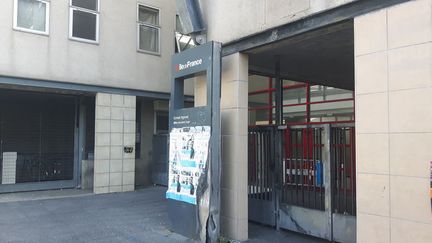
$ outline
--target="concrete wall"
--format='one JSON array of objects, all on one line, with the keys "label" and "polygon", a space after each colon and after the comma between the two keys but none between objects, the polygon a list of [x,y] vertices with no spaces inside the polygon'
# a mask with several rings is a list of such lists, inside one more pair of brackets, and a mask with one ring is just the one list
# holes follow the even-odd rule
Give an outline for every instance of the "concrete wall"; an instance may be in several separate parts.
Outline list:
[{"label": "concrete wall", "polygon": [[[174,37],[176,8],[173,0],[101,0],[100,7],[100,41],[98,45],[72,41],[68,39],[69,9],[69,0],[51,1],[50,14],[50,31],[49,36],[34,34],[13,30],[13,0],[0,0],[0,76],[13,76],[106,86],[168,92],[170,91],[170,75],[168,71],[171,56],[174,52]],[[160,8],[161,24],[161,56],[137,52],[137,26],[136,19],[138,2]]]},{"label": "concrete wall", "polygon": [[420,0],[405,3],[386,9],[361,16],[355,19],[355,58],[356,80],[357,160],[357,242],[380,242],[430,242],[432,238],[432,222],[431,203],[429,195],[429,164],[432,159],[432,10],[432,0]]},{"label": "concrete wall", "polygon": [[300,19],[309,15],[330,9],[357,0],[252,0],[238,0],[234,1],[230,0],[199,0],[205,22],[208,29],[208,39],[223,42],[227,42],[259,32]]},{"label": "concrete wall", "polygon": [[[132,96],[116,95],[112,94],[98,93],[96,97],[95,143],[94,180],[94,193],[100,193],[133,191],[135,183],[135,147],[136,125],[136,97]],[[134,148],[133,153],[127,153],[123,150],[125,146]]]},{"label": "concrete wall", "polygon": [[[247,150],[248,138],[248,55],[237,53],[224,57],[222,61],[221,94],[221,170],[221,208],[220,217],[221,235],[229,239],[244,241],[248,239],[248,197],[247,188],[248,154]],[[205,105],[206,87],[205,79],[202,77],[195,78],[195,106],[200,106]]]},{"label": "concrete wall", "polygon": [[222,165],[221,172],[221,215],[220,219],[221,227],[221,234],[231,239],[243,241],[248,239],[248,204],[247,183],[248,160],[247,156],[248,132],[248,57],[243,54],[237,53],[223,58],[222,66],[221,107],[221,129],[222,151],[221,161]]}]

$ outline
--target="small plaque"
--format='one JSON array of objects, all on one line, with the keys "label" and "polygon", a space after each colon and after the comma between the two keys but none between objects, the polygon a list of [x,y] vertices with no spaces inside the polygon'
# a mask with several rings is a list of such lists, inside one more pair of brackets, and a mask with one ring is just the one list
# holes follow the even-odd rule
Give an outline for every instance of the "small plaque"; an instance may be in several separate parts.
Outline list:
[{"label": "small plaque", "polygon": [[124,152],[127,153],[133,153],[134,148],[133,147],[129,147],[128,146],[124,147]]}]

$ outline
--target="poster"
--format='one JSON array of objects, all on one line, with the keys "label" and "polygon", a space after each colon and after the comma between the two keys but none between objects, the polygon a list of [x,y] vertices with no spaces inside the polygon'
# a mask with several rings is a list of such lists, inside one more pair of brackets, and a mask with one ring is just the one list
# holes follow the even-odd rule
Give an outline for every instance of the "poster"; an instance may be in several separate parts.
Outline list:
[{"label": "poster", "polygon": [[169,157],[169,163],[168,190],[166,194],[167,198],[184,202],[196,205],[196,190],[200,176],[205,173],[208,156],[210,136],[210,126],[193,126],[195,127],[173,128],[170,134]]}]

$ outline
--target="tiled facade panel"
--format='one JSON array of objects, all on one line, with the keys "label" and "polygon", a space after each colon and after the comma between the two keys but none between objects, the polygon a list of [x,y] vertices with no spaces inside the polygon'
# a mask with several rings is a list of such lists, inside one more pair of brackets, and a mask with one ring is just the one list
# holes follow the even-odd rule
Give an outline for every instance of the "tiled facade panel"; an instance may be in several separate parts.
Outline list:
[{"label": "tiled facade panel", "polygon": [[354,20],[355,36],[356,98],[357,140],[357,214],[357,242],[430,242],[432,235],[432,217],[429,193],[429,164],[432,159],[432,27],[432,0],[416,0],[358,17]]},{"label": "tiled facade panel", "polygon": [[[103,193],[133,191],[135,183],[135,156],[136,102],[136,97],[132,96],[98,93],[96,97],[95,138],[95,160],[94,193]],[[124,147],[133,147],[132,153],[126,153]]]},{"label": "tiled facade panel", "polygon": [[1,155],[3,156],[2,173],[2,179],[1,184],[15,184],[16,182],[16,166],[17,156],[17,152],[5,152]]},{"label": "tiled facade panel", "polygon": [[221,109],[222,164],[221,181],[221,231],[222,235],[235,240],[243,241],[248,239],[248,207],[247,184],[247,149],[248,137],[247,133],[248,105],[248,61],[247,56],[237,53],[224,58],[222,64],[223,68],[221,92],[222,92]]}]

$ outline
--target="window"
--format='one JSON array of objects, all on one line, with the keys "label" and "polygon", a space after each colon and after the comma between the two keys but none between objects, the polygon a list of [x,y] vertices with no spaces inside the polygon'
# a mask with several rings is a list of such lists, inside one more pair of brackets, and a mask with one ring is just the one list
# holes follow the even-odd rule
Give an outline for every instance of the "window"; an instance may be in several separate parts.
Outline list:
[{"label": "window", "polygon": [[138,39],[138,50],[141,51],[156,54],[160,54],[160,32],[159,9],[152,8],[139,4],[138,5],[137,23]]},{"label": "window", "polygon": [[14,29],[26,31],[34,33],[43,34],[49,35],[49,2],[41,0],[14,0]]},{"label": "window", "polygon": [[160,111],[156,111],[155,114],[155,134],[168,134],[169,132],[169,117],[168,112]]},{"label": "window", "polygon": [[99,0],[70,0],[69,39],[77,40],[92,43],[99,43],[99,16],[100,12]]}]

